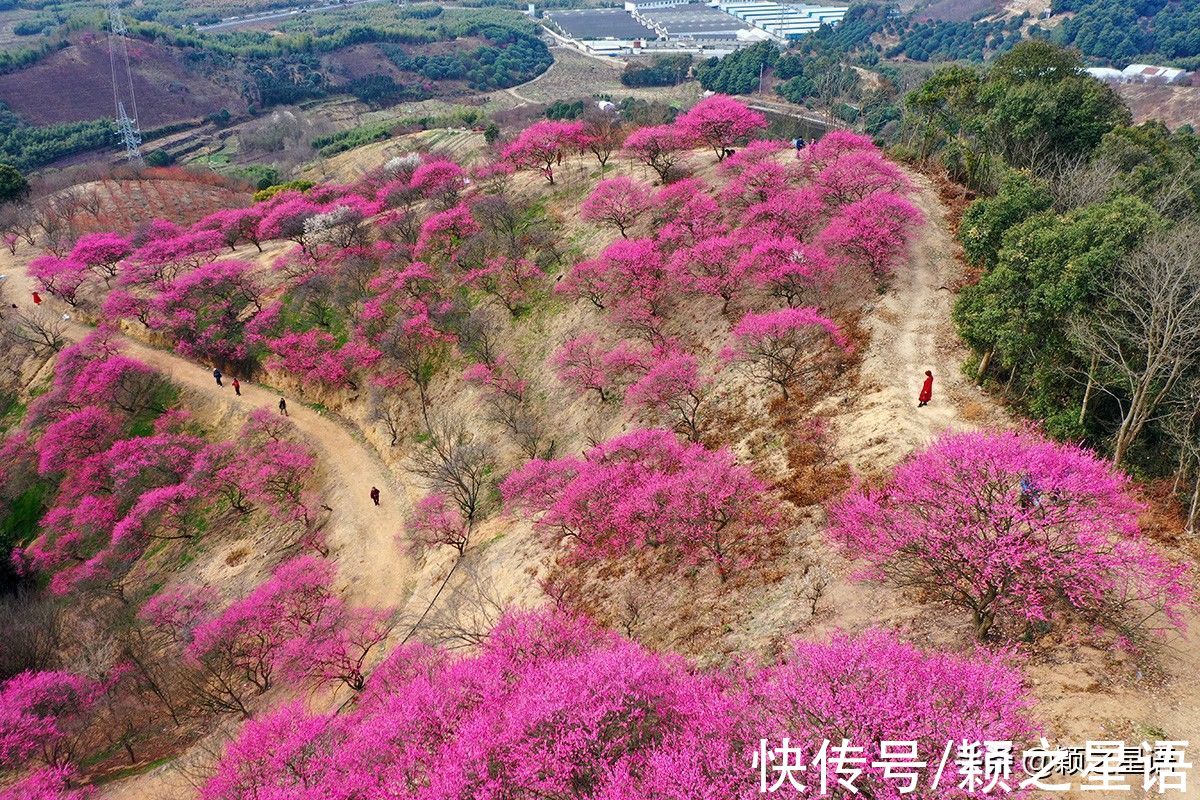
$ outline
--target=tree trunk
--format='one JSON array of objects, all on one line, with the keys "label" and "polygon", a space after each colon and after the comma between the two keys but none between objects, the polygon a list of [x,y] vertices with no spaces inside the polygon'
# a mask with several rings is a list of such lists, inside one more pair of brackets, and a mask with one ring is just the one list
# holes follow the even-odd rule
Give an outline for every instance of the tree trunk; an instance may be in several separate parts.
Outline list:
[{"label": "tree trunk", "polygon": [[976,378],[976,385],[981,387],[993,357],[995,348],[991,347],[983,355],[978,368]]},{"label": "tree trunk", "polygon": [[1094,383],[1094,374],[1098,366],[1098,356],[1093,355],[1088,371],[1088,378],[1082,402],[1078,421],[1081,426],[1084,424],[1086,412],[1093,389]]},{"label": "tree trunk", "polygon": [[1196,521],[1200,507],[1200,470],[1198,470],[1195,478],[1189,511],[1188,519],[1185,531],[1188,535],[1196,535]]}]

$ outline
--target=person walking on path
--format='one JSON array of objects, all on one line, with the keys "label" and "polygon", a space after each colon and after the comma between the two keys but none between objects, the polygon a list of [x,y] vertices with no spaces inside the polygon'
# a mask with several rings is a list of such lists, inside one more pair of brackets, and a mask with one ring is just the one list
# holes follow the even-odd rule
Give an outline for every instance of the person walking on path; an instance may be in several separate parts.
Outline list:
[{"label": "person walking on path", "polygon": [[213,373],[212,373],[218,386],[223,386],[222,380],[223,376],[222,371],[218,368],[214,368]]},{"label": "person walking on path", "polygon": [[236,396],[241,396],[240,383],[238,379],[235,376],[232,381],[232,386],[234,389]]},{"label": "person walking on path", "polygon": [[376,487],[372,485],[370,492],[370,497],[376,507],[380,505],[380,490]]},{"label": "person walking on path", "polygon": [[35,305],[40,305],[42,301],[40,294],[35,290],[32,294],[32,298]]},{"label": "person walking on path", "polygon": [[928,370],[925,373],[925,379],[921,390],[919,396],[918,408],[927,405],[931,399],[932,395],[933,377],[932,372]]},{"label": "person walking on path", "polygon": [[280,414],[284,416],[288,416],[286,400],[281,397],[278,406]]}]

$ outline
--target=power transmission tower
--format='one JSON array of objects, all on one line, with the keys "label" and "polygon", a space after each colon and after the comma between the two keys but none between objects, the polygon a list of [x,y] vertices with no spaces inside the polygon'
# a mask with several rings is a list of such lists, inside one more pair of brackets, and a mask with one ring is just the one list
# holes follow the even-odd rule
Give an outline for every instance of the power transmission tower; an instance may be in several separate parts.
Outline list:
[{"label": "power transmission tower", "polygon": [[[109,28],[108,42],[117,128],[117,133],[129,161],[139,165],[143,163],[141,152],[142,137],[137,122],[137,107],[126,37],[127,29],[117,0],[110,0],[107,5]],[[117,72],[118,52],[122,62],[124,75],[132,116],[127,112],[125,103],[121,96],[121,87]]]},{"label": "power transmission tower", "polygon": [[118,134],[126,151],[127,158],[133,162],[142,163],[142,156],[140,150],[142,142],[140,131],[137,126],[136,120],[128,116],[123,101],[117,100],[117,124]]}]

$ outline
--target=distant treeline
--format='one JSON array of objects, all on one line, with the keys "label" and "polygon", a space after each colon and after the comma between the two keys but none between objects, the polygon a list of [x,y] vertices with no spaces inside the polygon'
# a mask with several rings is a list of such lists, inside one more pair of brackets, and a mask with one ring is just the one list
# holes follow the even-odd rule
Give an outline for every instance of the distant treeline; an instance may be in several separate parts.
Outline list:
[{"label": "distant treeline", "polygon": [[677,85],[686,79],[692,64],[692,56],[688,54],[655,56],[649,65],[628,64],[621,77],[622,84],[633,88]]},{"label": "distant treeline", "polygon": [[108,119],[43,126],[33,126],[13,112],[4,104],[0,102],[0,162],[8,163],[23,171],[43,166],[59,159],[87,151],[112,147],[116,143],[114,122]]}]

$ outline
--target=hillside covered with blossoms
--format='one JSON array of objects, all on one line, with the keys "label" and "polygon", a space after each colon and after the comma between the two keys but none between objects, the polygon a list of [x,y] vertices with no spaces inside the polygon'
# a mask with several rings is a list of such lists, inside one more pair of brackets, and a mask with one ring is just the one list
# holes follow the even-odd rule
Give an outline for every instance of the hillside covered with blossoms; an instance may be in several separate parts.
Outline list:
[{"label": "hillside covered with blossoms", "polygon": [[[162,218],[128,229],[7,240],[2,326],[12,377],[36,389],[0,439],[0,513],[27,517],[29,537],[12,549],[11,581],[29,589],[0,620],[10,650],[0,661],[0,799],[178,796],[217,800],[361,800],[379,798],[747,798],[760,795],[761,741],[860,745],[855,779],[864,797],[954,798],[976,778],[969,758],[950,761],[941,784],[898,780],[882,742],[906,741],[934,764],[949,742],[1189,738],[1197,706],[1193,553],[1168,536],[1143,488],[1102,456],[1015,422],[960,374],[962,346],[941,328],[960,268],[934,182],[886,157],[867,136],[836,130],[803,149],[765,138],[766,119],[733,98],[712,94],[670,123],[633,129],[600,121],[537,121],[471,167],[429,152],[394,157],[351,184],[280,187],[186,225]],[[809,785],[847,780],[833,758],[807,771]],[[932,406],[917,407],[924,374],[935,377]]]}]

